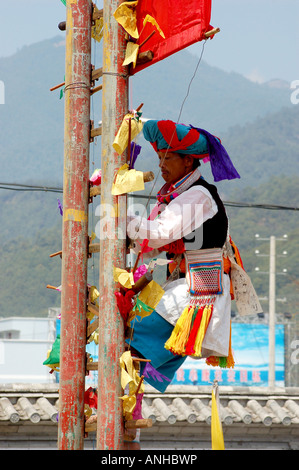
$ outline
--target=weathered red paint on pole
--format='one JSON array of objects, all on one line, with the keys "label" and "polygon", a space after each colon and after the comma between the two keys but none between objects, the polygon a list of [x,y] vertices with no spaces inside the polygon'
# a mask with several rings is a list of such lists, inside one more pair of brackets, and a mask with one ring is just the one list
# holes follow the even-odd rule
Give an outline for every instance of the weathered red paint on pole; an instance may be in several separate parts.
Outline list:
[{"label": "weathered red paint on pole", "polygon": [[113,276],[113,266],[125,268],[126,246],[125,240],[126,234],[126,196],[120,196],[116,197],[111,195],[112,183],[116,172],[126,161],[126,155],[119,156],[114,150],[112,146],[116,134],[124,116],[128,110],[128,84],[127,69],[122,64],[125,54],[126,45],[124,32],[113,17],[113,13],[121,2],[117,0],[104,0],[103,71],[102,132],[102,155],[101,168],[102,172],[101,189],[101,204],[106,212],[101,221],[101,239],[99,293],[99,333],[98,386],[97,448],[101,450],[118,450],[123,448],[123,435],[122,402],[120,398],[122,394],[120,383],[120,357],[124,351],[124,336],[123,321],[117,309],[114,292],[116,288]]},{"label": "weathered red paint on pole", "polygon": [[90,127],[90,74],[91,68],[90,61],[91,39],[91,0],[67,0],[66,11],[66,59],[65,82],[65,120],[64,145],[63,224],[62,257],[61,330],[59,404],[58,445],[59,450],[81,450],[84,446],[84,402],[85,380],[86,316],[87,281],[88,200],[89,192],[89,149]]}]

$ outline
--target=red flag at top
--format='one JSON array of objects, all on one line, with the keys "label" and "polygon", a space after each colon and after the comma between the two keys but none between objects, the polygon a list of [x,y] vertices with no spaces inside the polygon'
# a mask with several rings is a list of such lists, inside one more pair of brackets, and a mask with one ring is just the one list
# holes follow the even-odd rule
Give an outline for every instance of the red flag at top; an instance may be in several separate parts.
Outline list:
[{"label": "red flag at top", "polygon": [[139,54],[149,50],[153,52],[153,58],[151,61],[131,69],[131,73],[135,73],[149,66],[194,43],[205,39],[204,34],[213,28],[210,24],[211,10],[211,0],[139,0],[136,9],[137,26],[139,34],[139,38],[137,43],[141,45],[155,30],[155,32],[139,49]]}]

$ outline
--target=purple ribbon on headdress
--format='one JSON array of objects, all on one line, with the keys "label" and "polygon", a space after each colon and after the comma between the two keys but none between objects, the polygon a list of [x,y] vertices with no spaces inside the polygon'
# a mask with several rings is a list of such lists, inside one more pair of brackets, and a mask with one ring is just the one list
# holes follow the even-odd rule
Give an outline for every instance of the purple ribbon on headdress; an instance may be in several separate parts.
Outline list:
[{"label": "purple ribbon on headdress", "polygon": [[147,362],[142,373],[144,376],[146,378],[150,376],[155,380],[156,380],[159,382],[163,382],[164,380],[170,382],[172,381],[167,377],[160,373],[148,362]]},{"label": "purple ribbon on headdress", "polygon": [[219,140],[207,131],[190,125],[190,127],[195,129],[206,137],[207,141],[209,154],[210,158],[211,169],[215,182],[227,179],[229,180],[241,177],[233,165],[229,156],[226,150]]}]

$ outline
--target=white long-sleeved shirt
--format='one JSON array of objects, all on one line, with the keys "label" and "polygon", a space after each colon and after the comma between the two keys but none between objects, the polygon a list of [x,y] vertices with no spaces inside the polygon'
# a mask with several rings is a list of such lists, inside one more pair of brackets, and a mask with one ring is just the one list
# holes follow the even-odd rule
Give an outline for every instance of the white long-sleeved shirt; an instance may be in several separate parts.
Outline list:
[{"label": "white long-sleeved shirt", "polygon": [[193,186],[178,196],[166,206],[161,205],[162,212],[159,217],[154,220],[149,220],[139,216],[135,216],[130,212],[128,212],[128,224],[127,231],[128,235],[131,239],[140,243],[145,239],[149,240],[148,246],[152,248],[159,248],[176,240],[183,238],[202,226],[205,221],[214,216],[217,212],[217,205],[207,189],[201,186]]},{"label": "white long-sleeved shirt", "polygon": [[[149,240],[148,244],[153,250],[146,255],[152,258],[157,257],[158,248],[187,236],[192,232],[202,226],[205,221],[213,217],[218,211],[217,205],[208,190],[202,186],[196,185],[186,190],[167,205],[161,207],[162,212],[155,220],[151,220],[128,213],[128,222],[127,233],[130,238],[139,244],[145,239]],[[230,321],[230,286],[229,277],[224,275],[223,294],[217,296],[212,317],[203,344],[203,348],[207,356],[213,354],[227,356],[228,348]],[[171,282],[166,286],[164,295],[155,309],[158,314],[174,326],[183,310],[189,304],[190,298],[189,290],[185,277]]]}]

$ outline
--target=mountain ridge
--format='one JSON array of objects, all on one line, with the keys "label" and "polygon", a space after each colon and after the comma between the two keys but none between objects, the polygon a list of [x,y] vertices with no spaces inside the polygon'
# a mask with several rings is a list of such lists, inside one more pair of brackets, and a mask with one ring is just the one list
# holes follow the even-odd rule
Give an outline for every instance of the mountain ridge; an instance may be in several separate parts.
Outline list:
[{"label": "mountain ridge", "polygon": [[[0,59],[0,75],[5,84],[5,105],[0,107],[0,159],[2,180],[20,182],[36,181],[37,174],[40,182],[50,185],[62,183],[63,159],[64,100],[59,100],[59,90],[51,93],[49,88],[64,81],[65,52],[63,47],[57,46],[62,40],[59,35],[52,39],[26,46],[12,56]],[[202,62],[193,81],[181,115],[181,120],[207,129],[221,138],[234,124],[243,125],[269,113],[276,112],[284,106],[291,106],[288,90],[269,89],[268,86],[256,84],[238,74],[225,72]],[[144,101],[143,113],[144,117],[176,120],[198,61],[197,57],[184,50],[140,72],[130,79],[130,107],[135,108]],[[96,122],[101,119],[101,96],[98,92],[92,99],[92,119]],[[96,45],[96,66],[101,66],[101,45]],[[97,146],[95,153],[96,165],[100,166],[100,150]]]}]

